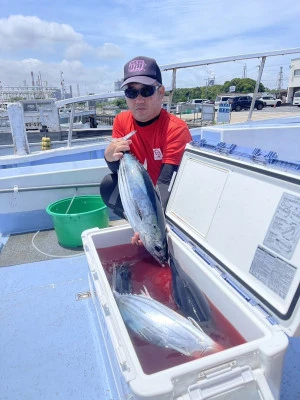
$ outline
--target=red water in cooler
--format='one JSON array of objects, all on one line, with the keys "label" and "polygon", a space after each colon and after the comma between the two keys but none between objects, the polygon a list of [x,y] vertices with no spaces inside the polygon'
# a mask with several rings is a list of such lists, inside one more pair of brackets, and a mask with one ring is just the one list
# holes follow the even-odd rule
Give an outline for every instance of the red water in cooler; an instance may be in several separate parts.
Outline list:
[{"label": "red water in cooler", "polygon": [[[172,309],[180,313],[172,297],[172,282],[171,271],[169,267],[161,267],[147,251],[144,247],[127,244],[100,249],[96,249],[109,282],[112,283],[112,274],[113,268],[123,265],[130,265],[133,293],[139,295],[145,285],[151,297]],[[150,374],[191,361],[194,357],[183,355],[174,350],[160,347],[146,342],[137,337],[133,332],[129,332],[134,347],[144,373]],[[224,349],[230,348],[245,343],[245,340],[224,316],[219,311],[213,304],[209,302],[211,310],[211,319],[207,322],[200,323],[202,330]],[[206,288],[201,288],[204,292]]]}]

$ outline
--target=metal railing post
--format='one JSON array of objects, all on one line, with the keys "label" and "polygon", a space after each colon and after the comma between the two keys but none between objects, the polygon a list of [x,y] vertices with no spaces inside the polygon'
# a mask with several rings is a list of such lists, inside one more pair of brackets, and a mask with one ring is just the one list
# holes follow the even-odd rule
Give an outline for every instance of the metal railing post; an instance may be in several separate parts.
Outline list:
[{"label": "metal railing post", "polygon": [[253,111],[257,94],[263,71],[266,58],[266,56],[263,56],[261,61],[257,79],[255,87],[251,104],[249,112],[247,121],[251,121]]},{"label": "metal railing post", "polygon": [[71,147],[72,137],[73,125],[75,109],[75,103],[72,103],[71,108],[71,110],[69,122],[69,127],[68,136],[67,147]]}]

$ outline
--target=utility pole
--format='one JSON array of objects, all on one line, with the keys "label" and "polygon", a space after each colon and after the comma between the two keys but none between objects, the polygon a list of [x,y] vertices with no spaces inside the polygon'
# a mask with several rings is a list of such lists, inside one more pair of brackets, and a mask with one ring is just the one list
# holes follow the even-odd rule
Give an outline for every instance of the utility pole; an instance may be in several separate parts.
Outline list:
[{"label": "utility pole", "polygon": [[209,78],[207,78],[205,79],[206,85],[205,83],[206,89],[206,95],[205,95],[207,99],[208,95],[208,92]]},{"label": "utility pole", "polygon": [[64,101],[65,98],[65,88],[63,76],[63,72],[62,71],[60,72],[61,76],[61,96]]},{"label": "utility pole", "polygon": [[4,108],[3,95],[3,88],[1,80],[0,82],[0,91],[1,97],[0,95],[1,103],[1,108]]},{"label": "utility pole", "polygon": [[247,78],[247,66],[248,65],[244,64],[243,69],[243,79]]},{"label": "utility pole", "polygon": [[281,88],[282,90],[283,76],[283,67],[280,67],[280,70],[278,74],[277,85],[277,89],[280,93]]}]

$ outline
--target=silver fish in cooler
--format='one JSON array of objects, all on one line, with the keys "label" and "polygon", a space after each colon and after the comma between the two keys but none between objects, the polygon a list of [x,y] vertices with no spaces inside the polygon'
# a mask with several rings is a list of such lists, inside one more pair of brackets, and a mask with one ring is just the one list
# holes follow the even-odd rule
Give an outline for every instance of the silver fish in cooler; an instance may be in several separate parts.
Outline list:
[{"label": "silver fish in cooler", "polygon": [[130,153],[125,153],[121,160],[118,175],[118,181],[120,196],[127,220],[135,232],[138,232],[141,240],[148,251],[161,265],[165,265],[168,259],[166,232],[166,228],[164,214],[159,194],[155,188],[148,173],[142,164]]},{"label": "silver fish in cooler", "polygon": [[131,268],[129,264],[124,263],[118,266],[115,265],[113,269],[113,286],[115,291],[121,294],[128,294],[132,293],[132,282],[131,278],[132,274],[131,272]]},{"label": "silver fish in cooler", "polygon": [[203,292],[189,276],[185,272],[180,266],[177,260],[173,256],[169,256],[169,263],[172,275],[172,290],[173,298],[176,304],[181,311],[186,317],[190,317],[194,320],[199,323],[210,320],[211,318],[211,312],[209,304]]},{"label": "silver fish in cooler", "polygon": [[115,299],[126,326],[141,338],[146,341],[161,347],[170,348],[188,356],[193,356],[195,357],[213,353],[221,350],[221,346],[215,342],[191,319],[185,318],[170,308],[150,297],[145,287],[141,295],[131,294],[120,294],[114,290]]}]

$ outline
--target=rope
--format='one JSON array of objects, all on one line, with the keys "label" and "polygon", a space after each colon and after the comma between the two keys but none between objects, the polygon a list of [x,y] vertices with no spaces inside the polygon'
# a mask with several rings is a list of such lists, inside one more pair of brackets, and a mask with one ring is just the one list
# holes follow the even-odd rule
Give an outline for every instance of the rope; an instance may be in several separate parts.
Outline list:
[{"label": "rope", "polygon": [[34,241],[36,237],[40,231],[37,231],[34,235],[32,239],[32,244],[35,249],[40,253],[48,257],[55,258],[67,258],[76,257],[81,255],[85,253],[83,252],[76,254],[68,255],[64,256],[58,255],[54,255],[46,253],[39,249],[34,242]]}]

